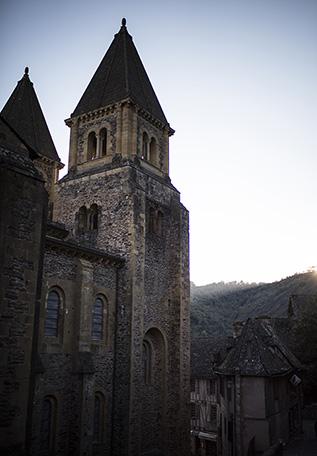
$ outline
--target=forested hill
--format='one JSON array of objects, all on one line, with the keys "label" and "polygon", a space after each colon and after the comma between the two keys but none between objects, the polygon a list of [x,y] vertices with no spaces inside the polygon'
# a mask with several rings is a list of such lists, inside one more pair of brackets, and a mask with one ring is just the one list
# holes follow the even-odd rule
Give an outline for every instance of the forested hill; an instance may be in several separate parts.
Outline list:
[{"label": "forested hill", "polygon": [[192,337],[205,336],[209,335],[214,336],[230,334],[233,321],[238,320],[244,320],[249,317],[261,316],[265,315],[278,317],[287,316],[288,303],[290,295],[310,295],[317,294],[317,275],[314,271],[305,273],[297,274],[277,282],[262,284],[249,284],[242,282],[218,283],[214,283],[204,286],[196,286],[192,284],[191,289],[191,325]]}]

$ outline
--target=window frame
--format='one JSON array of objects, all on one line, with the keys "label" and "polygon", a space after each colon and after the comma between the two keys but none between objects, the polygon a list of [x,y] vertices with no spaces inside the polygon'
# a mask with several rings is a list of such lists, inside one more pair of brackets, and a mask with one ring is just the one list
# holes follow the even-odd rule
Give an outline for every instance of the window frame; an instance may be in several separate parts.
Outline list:
[{"label": "window frame", "polygon": [[[102,294],[98,293],[95,297],[92,305],[91,314],[91,338],[92,342],[97,343],[107,343],[108,331],[107,332],[108,318],[108,301],[106,297]],[[94,334],[94,321],[95,307],[96,303],[99,299],[100,300],[102,304],[102,312],[98,314],[101,315],[102,319],[101,320],[101,325],[97,325],[101,327],[101,333],[100,337],[96,337]]]},{"label": "window frame", "polygon": [[[62,337],[63,319],[64,297],[62,291],[58,287],[54,286],[49,288],[46,296],[45,303],[45,307],[44,330],[44,337],[53,340],[58,340]],[[57,322],[55,334],[47,334],[47,326],[46,324],[48,320],[48,311],[49,297],[52,293],[56,294],[58,297],[57,320],[56,318]]]},{"label": "window frame", "polygon": [[[45,451],[50,455],[55,453],[56,442],[57,420],[57,409],[58,405],[56,397],[52,395],[46,395],[42,401],[40,419],[41,438],[40,441],[41,450]],[[45,430],[44,425],[45,424],[44,417],[44,406],[45,402],[49,404],[49,417],[48,434],[47,438],[44,443]]]}]

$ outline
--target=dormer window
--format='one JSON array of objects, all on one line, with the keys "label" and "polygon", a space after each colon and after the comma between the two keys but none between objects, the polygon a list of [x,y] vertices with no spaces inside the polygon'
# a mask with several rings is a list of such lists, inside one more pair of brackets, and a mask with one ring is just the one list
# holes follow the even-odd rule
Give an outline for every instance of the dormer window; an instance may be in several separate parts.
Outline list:
[{"label": "dormer window", "polygon": [[149,140],[148,136],[146,132],[143,133],[142,142],[142,158],[146,160],[150,159],[149,158]]},{"label": "dormer window", "polygon": [[107,155],[107,130],[106,128],[102,128],[99,135],[100,145],[100,156],[102,157],[106,155]]},{"label": "dormer window", "polygon": [[96,133],[94,132],[90,132],[88,136],[87,151],[87,159],[90,160],[95,159],[97,155],[97,140]]}]

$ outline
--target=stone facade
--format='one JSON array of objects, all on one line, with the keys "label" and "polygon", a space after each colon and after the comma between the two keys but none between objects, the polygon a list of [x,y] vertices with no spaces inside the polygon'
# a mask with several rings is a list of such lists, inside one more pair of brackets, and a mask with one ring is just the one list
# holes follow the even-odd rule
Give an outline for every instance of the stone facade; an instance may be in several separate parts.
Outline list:
[{"label": "stone facade", "polygon": [[[30,395],[24,397],[25,405],[29,407],[28,424],[29,439],[24,441],[16,454],[49,455],[87,455],[139,456],[143,455],[186,456],[189,452],[189,237],[188,213],[180,201],[180,194],[172,185],[169,176],[169,137],[173,132],[166,120],[124,23],[105,57],[106,64],[100,66],[73,114],[66,122],[70,129],[69,172],[60,182],[53,183],[61,164],[58,160],[35,157],[35,163],[46,180],[50,203],[50,218],[46,227],[39,227],[39,236],[46,232],[45,251],[34,249],[34,258],[41,258],[40,288],[41,300],[39,307],[32,365],[29,369],[28,387]],[[117,83],[123,73],[127,75],[126,85],[122,87]],[[22,80],[28,90],[28,71]],[[131,73],[120,67],[128,62]],[[31,306],[29,319],[36,316]],[[110,76],[104,78],[103,71],[110,71]],[[23,411],[21,420],[25,422],[26,416]],[[47,207],[42,200],[42,210]]]},{"label": "stone facade", "polygon": [[0,241],[0,334],[1,356],[0,402],[1,406],[0,431],[1,454],[24,454],[25,448],[29,433],[30,413],[30,405],[33,399],[32,383],[37,341],[40,301],[43,254],[43,236],[46,220],[47,196],[42,179],[29,158],[19,153],[16,147],[10,148],[0,146],[0,218],[1,222]]}]

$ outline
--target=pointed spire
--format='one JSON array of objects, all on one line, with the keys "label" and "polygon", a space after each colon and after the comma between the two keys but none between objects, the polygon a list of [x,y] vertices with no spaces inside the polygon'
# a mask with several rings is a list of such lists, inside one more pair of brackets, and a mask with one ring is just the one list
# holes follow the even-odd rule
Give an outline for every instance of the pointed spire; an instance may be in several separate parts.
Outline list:
[{"label": "pointed spire", "polygon": [[125,17],[123,17],[120,30],[115,36],[109,48],[84,93],[73,113],[72,116],[77,116],[125,99],[129,97],[142,108],[149,112],[152,116],[167,126],[168,123],[148,77],[141,60],[135,47],[131,36],[127,30]]},{"label": "pointed spire", "polygon": [[45,119],[32,83],[29,78],[29,68],[25,66],[24,75],[17,85],[1,112],[3,117],[15,130],[26,143],[39,154],[56,161],[60,161]]}]

